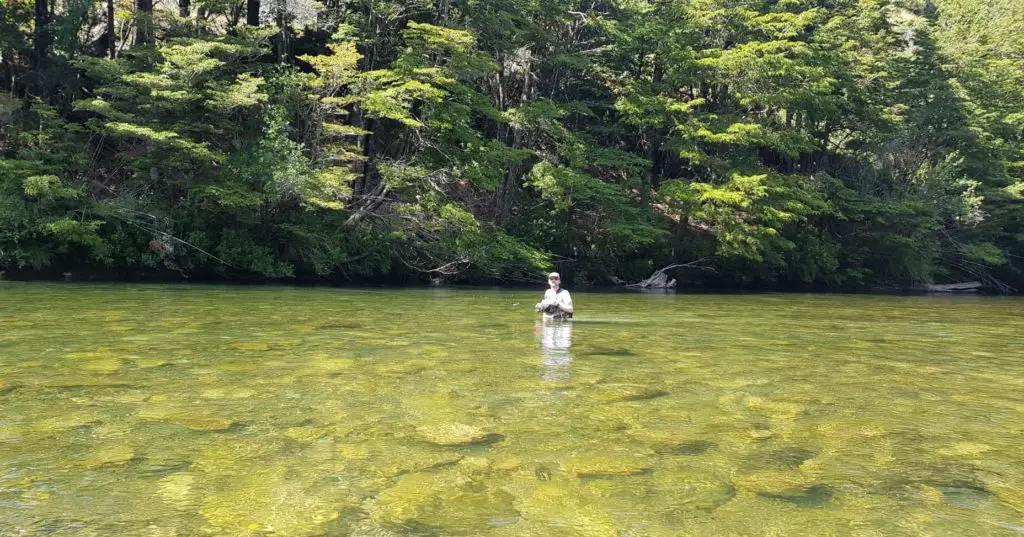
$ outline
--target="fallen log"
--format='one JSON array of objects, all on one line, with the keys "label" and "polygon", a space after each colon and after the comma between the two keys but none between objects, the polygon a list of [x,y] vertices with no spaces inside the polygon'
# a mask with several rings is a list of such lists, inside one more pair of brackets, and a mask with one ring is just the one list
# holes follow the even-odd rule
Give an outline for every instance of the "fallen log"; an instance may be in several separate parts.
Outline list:
[{"label": "fallen log", "polygon": [[965,282],[952,284],[934,285],[930,285],[926,287],[927,292],[940,293],[972,293],[981,291],[985,286],[980,282],[974,281],[972,282]]},{"label": "fallen log", "polygon": [[625,285],[626,288],[650,289],[675,289],[678,282],[674,279],[670,279],[666,272],[673,269],[686,267],[695,268],[707,268],[699,266],[705,261],[702,258],[689,263],[668,265],[656,271],[649,277],[639,282]]}]

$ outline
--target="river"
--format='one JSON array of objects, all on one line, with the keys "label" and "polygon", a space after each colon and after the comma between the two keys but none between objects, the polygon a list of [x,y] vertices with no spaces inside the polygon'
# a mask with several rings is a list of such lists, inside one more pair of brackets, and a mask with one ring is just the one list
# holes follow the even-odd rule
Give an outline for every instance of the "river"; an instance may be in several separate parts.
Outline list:
[{"label": "river", "polygon": [[13,536],[510,536],[544,537],[793,536],[1021,536],[1024,528],[1024,301],[1018,298],[911,297],[828,295],[665,295],[574,293],[576,320],[570,324],[541,324],[532,309],[544,290],[378,289],[16,283],[0,281],[0,537]]}]

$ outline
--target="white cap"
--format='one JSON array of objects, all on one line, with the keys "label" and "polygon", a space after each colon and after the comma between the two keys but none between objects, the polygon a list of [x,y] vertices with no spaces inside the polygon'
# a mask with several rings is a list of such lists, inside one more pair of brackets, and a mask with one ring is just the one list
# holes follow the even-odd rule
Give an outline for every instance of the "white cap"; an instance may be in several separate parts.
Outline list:
[{"label": "white cap", "polygon": [[553,272],[548,275],[548,279],[557,278],[561,279],[560,278],[560,276],[557,272]]}]

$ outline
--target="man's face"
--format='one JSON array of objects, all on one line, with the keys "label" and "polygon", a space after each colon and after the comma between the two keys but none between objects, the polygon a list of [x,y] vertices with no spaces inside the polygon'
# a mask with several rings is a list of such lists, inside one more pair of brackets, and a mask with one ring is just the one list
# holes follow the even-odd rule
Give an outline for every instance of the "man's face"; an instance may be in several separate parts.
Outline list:
[{"label": "man's face", "polygon": [[560,284],[560,278],[558,277],[550,277],[548,281],[549,281],[549,284],[552,289],[558,289]]}]

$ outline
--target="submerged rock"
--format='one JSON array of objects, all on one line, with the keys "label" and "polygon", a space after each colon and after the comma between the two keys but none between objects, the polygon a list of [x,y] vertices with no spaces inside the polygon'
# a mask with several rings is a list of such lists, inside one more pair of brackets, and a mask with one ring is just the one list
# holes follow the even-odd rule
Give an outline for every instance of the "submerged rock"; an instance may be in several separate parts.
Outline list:
[{"label": "submerged rock", "polygon": [[366,460],[370,458],[370,449],[364,445],[343,445],[338,448],[339,455],[345,459],[356,460]]},{"label": "submerged rock", "polygon": [[164,358],[148,357],[135,358],[135,362],[138,367],[143,369],[160,367],[173,364],[172,362]]},{"label": "submerged rock", "polygon": [[571,459],[565,465],[569,471],[579,477],[586,478],[615,477],[641,475],[649,472],[653,469],[647,461],[625,456],[585,456]]},{"label": "submerged rock", "polygon": [[248,474],[218,481],[218,490],[205,497],[199,511],[207,521],[210,532],[219,535],[245,536],[278,535],[292,537],[318,537],[323,535],[325,524],[339,516],[338,510],[332,501],[318,493],[317,488],[301,481],[288,479],[284,468],[274,468],[268,471]]},{"label": "submerged rock", "polygon": [[1020,482],[1014,483],[1004,478],[991,476],[983,477],[985,488],[990,492],[1004,505],[1020,513],[1024,513],[1024,482]]},{"label": "submerged rock", "polygon": [[385,360],[371,364],[372,369],[375,374],[384,377],[395,378],[419,373],[433,368],[436,364],[432,362],[424,360]]},{"label": "submerged rock", "polygon": [[597,499],[590,496],[576,482],[562,481],[546,481],[520,496],[514,504],[525,520],[527,528],[537,529],[526,534],[532,537],[550,536],[567,537],[620,537],[621,533],[613,518],[606,510],[597,507],[592,503]]},{"label": "submerged rock", "polygon": [[82,363],[79,367],[84,370],[100,374],[114,374],[120,371],[122,362],[119,358],[102,358],[92,360]]},{"label": "submerged rock", "polygon": [[977,483],[963,482],[958,483],[953,483],[931,487],[939,492],[946,503],[959,507],[970,509],[977,509],[987,502],[993,500],[993,494],[983,486]]},{"label": "submerged rock", "polygon": [[821,507],[831,499],[833,494],[832,488],[825,484],[818,483],[813,474],[797,470],[787,471],[765,471],[734,477],[733,483],[737,490],[756,494],[761,497],[789,502],[802,507]]},{"label": "submerged rock", "polygon": [[127,436],[131,433],[132,429],[131,424],[124,422],[105,422],[101,424],[94,425],[91,431],[92,437],[96,439],[110,439],[123,438]]},{"label": "submerged rock", "polygon": [[203,390],[202,394],[205,398],[214,399],[242,399],[251,397],[256,395],[256,391],[252,389],[237,387],[216,387]]},{"label": "submerged rock", "polygon": [[803,490],[774,493],[769,492],[759,493],[760,496],[772,499],[786,501],[802,507],[820,507],[827,503],[832,497],[833,493],[830,487],[821,484],[817,484]]},{"label": "submerged rock", "polygon": [[284,434],[287,437],[300,442],[311,442],[330,435],[332,431],[327,427],[307,427],[293,427],[286,430]]},{"label": "submerged rock", "polygon": [[463,446],[496,442],[501,440],[505,437],[498,433],[487,431],[479,427],[457,423],[422,426],[417,428],[417,435],[422,439],[433,444],[441,446]]},{"label": "submerged rock", "polygon": [[453,472],[436,474],[430,473],[415,473],[404,476],[392,487],[385,490],[374,499],[369,508],[373,521],[383,526],[412,530],[426,530],[437,531],[445,535],[477,535],[494,526],[514,522],[518,517],[518,512],[514,509],[512,496],[504,491],[488,488],[482,483]]},{"label": "submerged rock", "polygon": [[102,448],[92,453],[79,461],[79,465],[83,468],[88,469],[97,469],[106,467],[126,465],[135,458],[135,452],[131,447],[124,445],[114,445]]},{"label": "submerged rock", "polygon": [[315,355],[308,363],[309,366],[327,372],[332,372],[345,370],[353,367],[357,362],[353,359],[349,358],[333,357],[325,355]]},{"label": "submerged rock", "polygon": [[340,438],[351,432],[353,426],[350,424],[336,424],[332,425],[317,426],[312,425],[292,427],[285,430],[284,435],[287,437],[300,442],[311,442],[328,437]]},{"label": "submerged rock", "polygon": [[934,487],[924,484],[919,483],[917,484],[907,486],[907,489],[922,503],[933,506],[943,503],[945,499],[945,497],[942,491]]},{"label": "submerged rock", "polygon": [[85,375],[76,374],[73,378],[48,380],[39,385],[50,388],[67,389],[92,388],[135,388],[135,384],[125,382],[118,377]]},{"label": "submerged rock", "polygon": [[951,445],[938,449],[938,454],[960,458],[976,458],[981,455],[992,450],[991,446],[977,442],[958,442]]},{"label": "submerged rock", "polygon": [[798,468],[807,461],[817,456],[816,452],[807,449],[796,447],[787,447],[784,448],[759,452],[752,457],[752,461],[758,466],[762,467],[779,468]]},{"label": "submerged rock", "polygon": [[35,430],[45,433],[49,433],[91,426],[101,422],[103,416],[97,412],[89,411],[75,411],[63,415],[49,418],[38,422],[34,427]]},{"label": "submerged rock", "polygon": [[796,470],[790,471],[762,471],[733,477],[732,483],[739,491],[761,494],[773,494],[798,493],[803,491],[815,484],[814,477]]},{"label": "submerged rock", "polygon": [[268,343],[264,342],[244,341],[240,342],[234,342],[229,344],[227,348],[235,350],[250,351],[258,351],[262,352],[271,350],[272,346]]},{"label": "submerged rock", "polygon": [[362,468],[374,474],[384,477],[395,477],[414,472],[446,467],[457,463],[464,458],[462,454],[440,449],[432,450],[403,445],[394,445],[381,443],[370,449],[360,446],[342,447],[340,454],[352,462],[351,466],[355,468]]},{"label": "submerged rock", "polygon": [[212,416],[196,415],[178,415],[167,420],[195,431],[227,431],[235,422],[229,419]]},{"label": "submerged rock", "polygon": [[681,455],[700,455],[717,446],[715,443],[707,440],[693,440],[691,441],[687,441],[671,446],[669,453]]},{"label": "submerged rock", "polygon": [[94,351],[72,352],[66,353],[63,357],[75,360],[83,360],[100,359],[115,358],[117,357],[111,349],[102,346]]},{"label": "submerged rock", "polygon": [[401,533],[387,529],[371,519],[367,519],[356,522],[348,533],[349,537],[403,537],[405,533]]},{"label": "submerged rock", "polygon": [[747,408],[765,413],[773,419],[782,420],[791,420],[804,413],[806,410],[804,406],[800,404],[776,399],[769,399],[753,396],[747,396],[744,401]]},{"label": "submerged rock", "polygon": [[493,469],[499,471],[514,471],[518,469],[522,466],[523,462],[519,457],[509,456],[502,456],[494,459],[492,466]]},{"label": "submerged rock", "polygon": [[235,422],[231,420],[195,411],[173,408],[152,407],[146,408],[139,412],[139,418],[143,420],[170,422],[195,431],[227,431]]},{"label": "submerged rock", "polygon": [[268,465],[266,461],[273,460],[273,454],[281,452],[285,445],[268,438],[267,441],[255,442],[234,437],[207,444],[198,455],[191,457],[191,464],[189,468],[195,470],[198,475],[214,479],[219,482],[228,482],[257,473],[276,471],[282,467],[275,464]]},{"label": "submerged rock", "polygon": [[634,384],[612,384],[600,385],[594,387],[595,389],[593,393],[594,398],[601,402],[608,403],[650,400],[670,395],[668,391],[651,386]]},{"label": "submerged rock", "polygon": [[164,501],[171,505],[181,509],[189,509],[193,507],[195,500],[193,490],[193,486],[196,480],[195,475],[184,472],[178,472],[165,477],[159,481],[158,488],[158,494]]},{"label": "submerged rock", "polygon": [[656,452],[668,455],[701,455],[718,445],[710,440],[692,438],[696,435],[691,431],[686,429],[665,429],[645,427],[641,428],[635,428],[628,431],[630,437],[648,446]]},{"label": "submerged rock", "polygon": [[704,471],[684,468],[675,470],[659,470],[654,473],[654,481],[658,495],[657,503],[674,512],[691,510],[708,511],[713,511],[733,499],[736,495],[736,488],[727,481]]},{"label": "submerged rock", "polygon": [[467,476],[477,476],[486,474],[491,470],[492,466],[491,460],[485,457],[478,457],[472,456],[470,457],[466,457],[459,461],[456,467],[458,472]]}]

